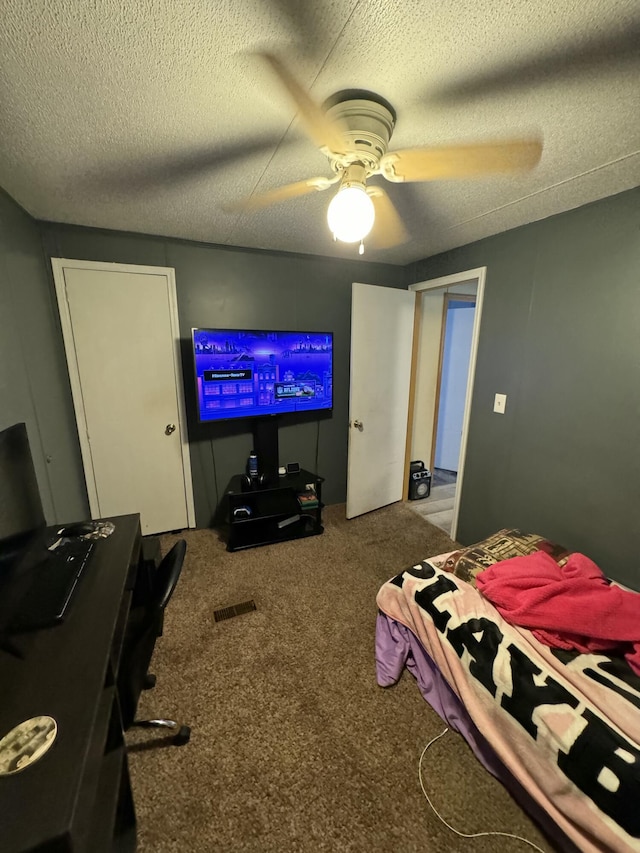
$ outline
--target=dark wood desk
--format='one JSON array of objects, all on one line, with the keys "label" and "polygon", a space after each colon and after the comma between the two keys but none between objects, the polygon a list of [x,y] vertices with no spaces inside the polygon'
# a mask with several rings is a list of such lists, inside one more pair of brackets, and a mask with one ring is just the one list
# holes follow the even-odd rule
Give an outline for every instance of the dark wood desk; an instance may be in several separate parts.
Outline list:
[{"label": "dark wood desk", "polygon": [[116,527],[112,536],[97,541],[93,556],[79,582],[63,624],[11,638],[20,658],[0,649],[0,738],[24,720],[40,715],[50,715],[58,724],[57,738],[50,749],[38,761],[15,774],[0,777],[0,847],[4,853],[63,851],[94,853],[105,850],[135,850],[135,816],[115,683],[125,626],[140,554],[141,534],[138,514],[111,518]]}]

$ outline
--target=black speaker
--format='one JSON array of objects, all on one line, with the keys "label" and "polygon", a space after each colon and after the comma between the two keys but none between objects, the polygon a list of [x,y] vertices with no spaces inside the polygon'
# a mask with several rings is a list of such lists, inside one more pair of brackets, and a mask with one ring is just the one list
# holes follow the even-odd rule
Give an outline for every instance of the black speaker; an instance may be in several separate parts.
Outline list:
[{"label": "black speaker", "polygon": [[430,471],[426,469],[423,461],[412,461],[410,464],[410,479],[408,496],[409,500],[417,500],[429,497],[431,488],[431,482],[432,476]]}]

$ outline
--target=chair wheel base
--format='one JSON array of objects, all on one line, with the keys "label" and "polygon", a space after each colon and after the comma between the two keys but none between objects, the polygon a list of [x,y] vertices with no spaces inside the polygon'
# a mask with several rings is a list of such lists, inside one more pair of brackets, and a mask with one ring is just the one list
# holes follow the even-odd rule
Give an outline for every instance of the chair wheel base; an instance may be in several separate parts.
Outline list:
[{"label": "chair wheel base", "polygon": [[174,736],[173,740],[173,744],[177,746],[182,746],[189,742],[190,738],[191,730],[189,726],[184,725],[180,727],[180,728],[178,733]]},{"label": "chair wheel base", "polygon": [[156,676],[153,674],[147,673],[144,678],[142,686],[142,690],[148,690],[153,689],[156,685]]}]

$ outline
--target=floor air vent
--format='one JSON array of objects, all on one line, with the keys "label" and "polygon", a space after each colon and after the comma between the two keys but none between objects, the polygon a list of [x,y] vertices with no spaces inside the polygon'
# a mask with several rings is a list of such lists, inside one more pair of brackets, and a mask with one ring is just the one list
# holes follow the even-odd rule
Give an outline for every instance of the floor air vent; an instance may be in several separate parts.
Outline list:
[{"label": "floor air vent", "polygon": [[217,622],[232,618],[256,610],[257,608],[255,603],[252,599],[238,604],[219,609],[214,611],[214,620]]}]

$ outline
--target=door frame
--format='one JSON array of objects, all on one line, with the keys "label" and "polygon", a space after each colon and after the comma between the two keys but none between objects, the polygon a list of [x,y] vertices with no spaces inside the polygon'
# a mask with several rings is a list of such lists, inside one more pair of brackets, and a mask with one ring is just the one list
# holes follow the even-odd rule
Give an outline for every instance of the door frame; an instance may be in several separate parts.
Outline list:
[{"label": "door frame", "polygon": [[[192,478],[180,350],[180,338],[175,275],[174,268],[90,261],[51,257],[51,261],[64,343],[67,354],[73,352],[73,332],[70,309],[67,299],[64,272],[65,268],[98,271],[142,274],[166,277],[168,288],[168,301],[170,326],[173,339],[173,359],[181,448],[184,488],[186,503],[188,528],[196,527]],[[67,357],[68,369],[90,510],[92,518],[99,517],[98,491],[93,468],[82,394],[79,369],[76,359]]]},{"label": "door frame", "polygon": [[[451,287],[468,283],[475,283],[477,287],[476,296],[476,304],[469,364],[458,469],[452,521],[451,538],[456,540],[460,506],[464,475],[470,415],[474,388],[477,356],[487,267],[480,267],[454,274],[409,285],[409,289],[418,293],[426,291],[439,289],[446,290]],[[411,385],[412,405],[415,398],[416,390],[415,381]],[[408,443],[412,435],[408,432]],[[437,381],[440,382],[440,373]]]},{"label": "door frame", "polygon": [[429,460],[429,466],[432,471],[435,466],[435,458],[437,441],[439,418],[440,398],[442,386],[442,373],[448,316],[449,302],[454,301],[471,302],[476,303],[476,297],[472,295],[445,292],[444,296],[442,317],[440,346],[434,410],[432,443]]}]

